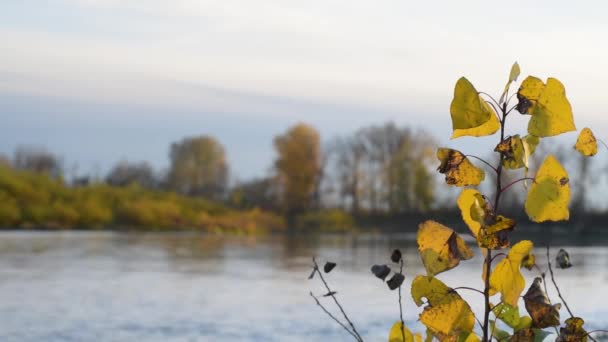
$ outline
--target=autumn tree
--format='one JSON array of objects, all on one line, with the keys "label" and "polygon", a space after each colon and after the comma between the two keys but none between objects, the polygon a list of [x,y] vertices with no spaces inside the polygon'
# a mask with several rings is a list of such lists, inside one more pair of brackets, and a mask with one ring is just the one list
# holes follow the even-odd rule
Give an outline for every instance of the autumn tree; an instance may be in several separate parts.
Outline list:
[{"label": "autumn tree", "polygon": [[226,187],[228,176],[228,166],[224,148],[215,138],[208,136],[186,138],[170,146],[170,157],[171,163],[168,178],[168,183],[169,187],[182,194],[218,198],[223,195]]},{"label": "autumn tree", "polygon": [[278,136],[274,139],[274,146],[277,152],[278,156],[275,162],[276,178],[282,207],[288,219],[292,219],[298,214],[310,208],[312,204],[320,173],[321,165],[320,139],[319,134],[313,127],[303,123],[299,123],[288,130],[285,134]]}]

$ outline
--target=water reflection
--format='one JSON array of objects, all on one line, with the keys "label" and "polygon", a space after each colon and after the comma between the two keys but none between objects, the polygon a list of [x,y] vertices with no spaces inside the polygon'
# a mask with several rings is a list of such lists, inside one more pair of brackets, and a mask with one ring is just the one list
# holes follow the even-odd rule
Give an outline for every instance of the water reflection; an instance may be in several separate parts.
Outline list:
[{"label": "water reflection", "polygon": [[[388,257],[394,248],[402,249],[405,261],[406,283],[423,272],[413,234],[311,235],[277,235],[260,237],[213,236],[187,232],[182,233],[44,232],[1,232],[0,238],[0,341],[31,341],[96,340],[129,341],[137,339],[148,341],[217,341],[228,340],[251,341],[271,341],[350,340],[331,321],[327,320],[308,296],[309,289],[320,294],[323,290],[318,282],[306,280],[313,255],[322,260],[336,261],[339,267],[328,277],[363,334],[370,340],[385,340],[388,329],[397,316],[396,294],[372,276],[369,269],[372,264],[389,262]],[[538,262],[543,268],[546,262],[544,243],[551,243],[553,256],[562,247],[569,249],[574,268],[556,271],[557,280],[572,310],[585,318],[589,328],[607,328],[608,321],[608,298],[601,289],[608,284],[608,243],[604,236],[569,241],[565,236],[543,234],[531,238],[541,246],[536,251]],[[481,260],[479,255],[464,263],[455,270],[441,274],[440,278],[452,287],[465,286],[481,287],[480,271]],[[421,330],[416,322],[419,309],[407,298],[405,317],[409,324]],[[462,293],[476,311],[481,309],[481,300],[476,293]],[[528,282],[538,273],[524,271]],[[550,295],[554,300],[558,298],[550,286]]]}]

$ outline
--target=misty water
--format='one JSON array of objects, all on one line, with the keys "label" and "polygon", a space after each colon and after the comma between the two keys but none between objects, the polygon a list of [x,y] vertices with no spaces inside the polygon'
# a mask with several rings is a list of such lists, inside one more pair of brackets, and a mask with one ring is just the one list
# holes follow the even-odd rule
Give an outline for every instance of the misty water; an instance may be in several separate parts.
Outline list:
[{"label": "misty water", "polygon": [[[369,341],[385,341],[392,323],[398,318],[397,294],[371,275],[370,266],[375,263],[386,263],[392,249],[397,247],[404,251],[406,283],[422,271],[413,235],[351,235],[238,237],[234,236],[214,236],[192,233],[49,232],[15,232],[0,232],[0,341],[350,341],[350,337],[325,315],[309,296],[309,290],[320,296],[325,292],[318,279],[308,280],[312,255],[339,263],[327,279],[361,333]],[[588,330],[608,327],[608,243],[605,238],[588,238],[584,241],[567,238],[552,239],[545,234],[543,243],[551,242],[553,254],[562,246],[570,252],[574,268],[556,271],[556,280],[574,313],[585,318]],[[458,268],[438,276],[451,287],[463,286],[482,287],[480,276],[481,261],[478,254],[474,259],[464,262]],[[419,311],[405,292],[405,321],[413,330],[424,331],[416,321]],[[471,302],[474,310],[480,312],[483,298],[475,292],[460,290],[461,295]],[[536,250],[538,264],[545,265],[544,247]],[[527,280],[532,280],[538,273],[522,270]],[[559,299],[550,285],[549,294],[554,301]],[[322,302],[335,311],[328,298]],[[562,307],[561,316],[568,317],[567,311]]]}]

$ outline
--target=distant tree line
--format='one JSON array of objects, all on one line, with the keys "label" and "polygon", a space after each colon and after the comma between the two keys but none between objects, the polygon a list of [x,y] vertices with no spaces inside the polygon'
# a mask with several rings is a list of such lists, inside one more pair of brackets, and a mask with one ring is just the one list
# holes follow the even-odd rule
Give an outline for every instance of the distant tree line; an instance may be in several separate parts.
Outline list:
[{"label": "distant tree line", "polygon": [[[322,142],[319,132],[313,127],[304,123],[298,123],[273,139],[276,157],[266,177],[231,184],[225,147],[212,136],[187,137],[170,145],[168,154],[170,162],[168,170],[163,172],[155,171],[148,162],[119,161],[102,180],[93,180],[89,177],[73,177],[71,187],[83,187],[103,183],[113,187],[129,187],[136,185],[144,189],[172,192],[182,196],[211,200],[239,210],[260,209],[277,213],[285,217],[289,225],[311,226],[322,221],[330,225],[352,225],[353,218],[375,215],[391,216],[422,213],[439,208],[443,194],[438,195],[435,151],[438,143],[429,133],[389,123],[364,127],[352,133]],[[64,171],[62,159],[41,147],[18,147],[12,159],[0,156],[0,166],[41,174],[63,181]],[[582,175],[581,192],[575,194],[575,209],[585,210],[585,189],[593,185],[588,176],[590,168],[587,159],[568,162]],[[505,206],[516,206],[522,199],[517,192],[511,192],[510,198],[505,198]]]}]

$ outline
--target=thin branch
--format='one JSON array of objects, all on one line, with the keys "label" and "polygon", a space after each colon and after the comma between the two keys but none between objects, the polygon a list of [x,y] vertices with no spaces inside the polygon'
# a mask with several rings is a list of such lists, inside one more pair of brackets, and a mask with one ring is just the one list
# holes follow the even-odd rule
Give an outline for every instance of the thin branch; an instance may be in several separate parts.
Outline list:
[{"label": "thin branch", "polygon": [[529,177],[525,177],[518,179],[510,183],[500,190],[502,192],[506,191],[509,188],[513,185],[517,183],[522,181],[529,180],[535,181],[535,178]]},{"label": "thin branch", "polygon": [[330,288],[324,278],[321,271],[320,270],[315,258],[313,257],[313,261],[315,269],[320,278],[325,286],[325,287],[337,306],[340,310],[343,316],[350,326],[355,336],[356,334],[356,339],[361,342],[363,341],[362,337],[360,335],[357,331],[354,325],[347,315],[343,308],[335,296],[335,294]]},{"label": "thin branch", "polygon": [[458,287],[451,289],[455,291],[460,289],[464,289],[469,290],[480,293],[480,294],[484,295],[484,292],[474,288],[462,286],[463,287]]},{"label": "thin branch", "polygon": [[464,156],[474,158],[484,163],[485,164],[497,173],[498,173],[498,170],[488,162],[485,160],[481,158],[474,155],[466,155]]},{"label": "thin branch", "polygon": [[314,296],[312,292],[310,292],[310,296],[314,299],[317,305],[331,318],[358,341],[359,341],[359,338],[345,325],[341,322],[331,313],[322,305],[316,296]]},{"label": "thin branch", "polygon": [[601,139],[596,139],[603,144],[606,149],[608,149],[608,145]]},{"label": "thin branch", "polygon": [[547,253],[547,259],[549,271],[550,271],[551,279],[557,291],[559,298],[561,299],[565,306],[571,317],[575,317],[574,316],[567,303],[563,297],[562,296],[559,288],[554,278],[554,274],[551,265],[549,250],[549,246],[547,245],[546,249]]}]

